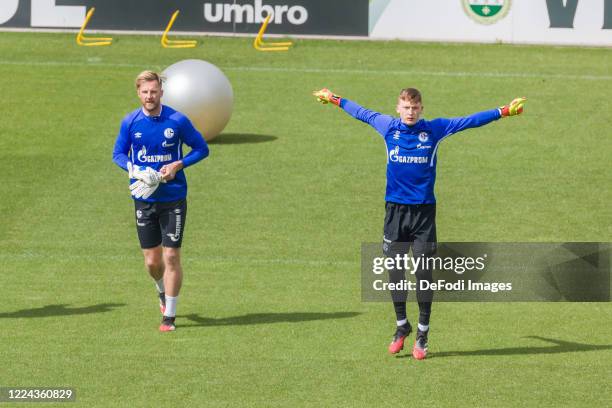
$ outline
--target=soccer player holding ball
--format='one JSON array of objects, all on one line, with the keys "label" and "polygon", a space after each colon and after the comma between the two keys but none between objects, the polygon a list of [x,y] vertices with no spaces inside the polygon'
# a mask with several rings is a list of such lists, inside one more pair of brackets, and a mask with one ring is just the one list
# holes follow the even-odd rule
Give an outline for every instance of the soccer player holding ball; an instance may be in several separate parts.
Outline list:
[{"label": "soccer player holding ball", "polygon": [[[369,110],[326,89],[312,93],[321,102],[334,104],[353,117],[370,125],[383,137],[387,147],[387,162],[386,211],[384,223],[383,250],[386,256],[393,256],[412,250],[413,257],[430,256],[435,253],[437,240],[435,223],[436,207],[434,188],[436,173],[436,153],[441,141],[447,137],[463,130],[483,126],[501,118],[522,114],[525,98],[517,98],[507,105],[467,116],[450,119],[440,118],[429,121],[421,118],[423,109],[421,93],[412,87],[401,90],[396,106],[397,118]],[[419,308],[419,318],[416,338],[412,352],[413,358],[421,360],[427,356],[429,327],[433,294],[431,290],[419,290],[419,283],[422,279],[432,282],[432,270],[420,268],[415,271],[417,282],[417,300]],[[399,353],[404,348],[404,341],[413,329],[407,318],[406,311],[407,291],[393,291],[392,296],[396,317],[396,331],[388,348],[391,354]],[[405,270],[390,270],[389,281],[395,283],[405,279]]]},{"label": "soccer player holding ball", "polygon": [[[186,116],[170,107],[160,104],[163,93],[161,76],[153,71],[143,71],[136,79],[136,88],[142,107],[130,113],[123,119],[113,152],[113,160],[118,166],[127,171],[130,179],[130,191],[134,200],[137,231],[146,266],[150,275],[155,281],[159,295],[162,320],[159,330],[163,332],[175,330],[176,307],[183,277],[180,256],[180,251],[185,226],[187,207],[186,199],[187,185],[183,169],[196,163],[208,156],[209,150],[205,140]],[[183,144],[193,149],[183,158]]]}]

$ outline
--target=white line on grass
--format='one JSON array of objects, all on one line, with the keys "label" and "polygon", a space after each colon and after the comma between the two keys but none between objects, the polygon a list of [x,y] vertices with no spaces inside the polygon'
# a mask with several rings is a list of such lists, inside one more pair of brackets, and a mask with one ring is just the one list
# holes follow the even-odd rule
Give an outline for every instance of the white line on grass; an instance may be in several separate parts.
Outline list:
[{"label": "white line on grass", "polygon": [[140,64],[116,63],[93,62],[81,61],[73,61],[75,62],[67,61],[18,61],[0,60],[0,65],[30,66],[68,66],[91,67],[126,67],[130,68],[139,67],[141,68],[146,66]]},{"label": "white line on grass", "polygon": [[[608,75],[601,75],[585,74],[581,75],[563,74],[492,72],[473,72],[459,71],[455,72],[443,71],[394,70],[341,69],[304,68],[258,67],[244,67],[220,66],[221,69],[229,71],[276,73],[300,73],[345,74],[368,75],[383,76],[394,75],[403,76],[412,75],[440,77],[466,77],[515,78],[551,79],[570,80],[608,81],[612,80],[612,76]],[[137,68],[143,69],[148,68],[144,65],[140,64],[95,62],[45,61],[20,61],[0,60],[0,65],[33,66],[67,66],[100,67],[104,68],[109,67],[114,67]]]},{"label": "white line on grass", "polygon": [[[197,259],[187,260],[187,263],[202,261],[207,263],[222,264],[226,263],[251,265],[256,264],[274,264],[297,265],[321,266],[328,265],[342,265],[346,266],[353,265],[358,265],[360,261],[326,260],[319,260],[315,259],[311,260],[303,259],[280,258],[264,259],[233,257],[198,257]],[[107,255],[99,254],[95,255],[81,254],[63,254],[55,256],[44,252],[25,252],[23,253],[8,253],[0,254],[0,261],[33,261],[47,259],[60,260],[65,262],[76,261],[94,261],[102,259],[112,261],[129,261],[137,258],[135,256],[123,255]]]},{"label": "white line on grass", "polygon": [[432,71],[402,70],[366,70],[344,69],[293,68],[262,67],[224,67],[223,69],[238,71],[251,71],[274,72],[285,73],[283,72],[298,73],[326,73],[375,75],[414,75],[427,76],[450,77],[482,77],[505,78],[527,78],[550,79],[559,79],[604,80],[612,80],[612,76],[600,75],[581,75],[559,74],[519,73],[487,72],[462,72]]}]

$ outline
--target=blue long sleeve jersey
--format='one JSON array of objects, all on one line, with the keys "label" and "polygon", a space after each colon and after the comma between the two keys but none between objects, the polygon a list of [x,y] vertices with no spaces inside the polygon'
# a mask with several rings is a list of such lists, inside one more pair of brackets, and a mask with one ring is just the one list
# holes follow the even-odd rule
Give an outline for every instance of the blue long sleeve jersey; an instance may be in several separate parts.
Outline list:
[{"label": "blue long sleeve jersey", "polygon": [[[155,117],[145,115],[141,108],[130,113],[122,121],[113,152],[113,160],[118,166],[127,171],[127,161],[139,166],[147,166],[159,171],[163,165],[182,159],[184,169],[209,156],[209,150],[207,144],[202,136],[194,127],[186,116],[168,106],[163,105],[160,115]],[[181,170],[176,173],[175,178],[165,183],[161,183],[156,191],[147,199],[139,199],[140,201],[153,202],[167,202],[180,200],[185,198],[187,194],[187,185],[185,173]],[[192,149],[187,155],[183,157],[183,143]],[[134,178],[130,182],[135,182]]]},{"label": "blue long sleeve jersey", "polygon": [[341,99],[340,107],[351,116],[372,126],[385,140],[387,151],[387,180],[385,201],[403,204],[424,204],[435,203],[434,187],[436,175],[436,153],[440,143],[444,138],[466,129],[483,126],[502,117],[498,108],[477,113],[469,116],[450,119],[440,118],[429,121],[422,119],[412,126],[406,125],[400,119],[366,109],[348,99]]}]

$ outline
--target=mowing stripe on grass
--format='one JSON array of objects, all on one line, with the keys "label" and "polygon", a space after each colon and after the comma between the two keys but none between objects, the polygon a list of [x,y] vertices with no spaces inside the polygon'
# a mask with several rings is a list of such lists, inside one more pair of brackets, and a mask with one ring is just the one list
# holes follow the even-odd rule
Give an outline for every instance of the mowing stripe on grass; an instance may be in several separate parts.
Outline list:
[{"label": "mowing stripe on grass", "polygon": [[[263,259],[231,257],[208,257],[198,257],[193,260],[211,263],[250,264],[285,264],[289,265],[293,264],[298,265],[358,265],[359,261],[328,260],[287,259],[279,258]],[[8,260],[15,261],[22,260],[53,259],[59,259],[63,261],[94,260],[98,260],[103,259],[113,261],[127,261],[139,256],[123,255],[83,254],[55,254],[43,253],[25,252],[18,254],[12,254],[8,253],[0,254],[0,260]]]},{"label": "mowing stripe on grass", "polygon": [[[221,69],[230,71],[276,73],[319,73],[328,74],[332,73],[343,74],[374,75],[378,76],[397,75],[412,75],[442,77],[479,77],[502,78],[522,78],[545,79],[576,80],[599,81],[607,81],[612,80],[612,76],[608,75],[600,75],[586,74],[582,75],[562,74],[527,73],[489,72],[468,72],[460,71],[456,72],[442,71],[394,70],[341,69],[302,68],[304,67],[293,68],[271,67],[243,67],[221,66]],[[128,68],[139,68],[143,69],[148,66],[141,64],[90,62],[46,61],[18,61],[0,60],[0,65],[35,66],[77,66],[98,67],[105,68],[109,67]]]}]

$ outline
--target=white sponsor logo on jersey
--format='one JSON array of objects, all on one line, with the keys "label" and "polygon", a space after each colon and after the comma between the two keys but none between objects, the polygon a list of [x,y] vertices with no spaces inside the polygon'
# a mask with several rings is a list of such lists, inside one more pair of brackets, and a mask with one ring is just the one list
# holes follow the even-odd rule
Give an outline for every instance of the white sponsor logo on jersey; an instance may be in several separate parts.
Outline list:
[{"label": "white sponsor logo on jersey", "polygon": [[156,155],[147,155],[147,151],[145,146],[142,146],[137,155],[137,158],[139,162],[153,163],[171,161],[172,159],[172,155],[170,154]]},{"label": "white sponsor logo on jersey", "polygon": [[396,146],[395,148],[389,151],[389,161],[396,163],[400,163],[413,164],[411,163],[420,164],[425,164],[429,161],[427,156],[399,156],[399,146]]}]

